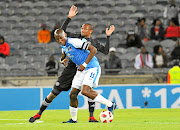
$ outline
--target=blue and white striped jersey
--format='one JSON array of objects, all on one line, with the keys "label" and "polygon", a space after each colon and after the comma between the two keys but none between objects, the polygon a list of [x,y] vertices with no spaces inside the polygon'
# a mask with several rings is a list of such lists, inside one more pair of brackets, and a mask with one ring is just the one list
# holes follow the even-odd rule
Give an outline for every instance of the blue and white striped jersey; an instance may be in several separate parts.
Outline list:
[{"label": "blue and white striped jersey", "polygon": [[[65,46],[62,46],[61,44],[62,50],[76,65],[80,65],[84,63],[86,60],[90,52],[88,49],[89,44],[92,44],[85,39],[81,39],[83,40],[76,38],[67,38],[67,41]],[[86,68],[84,69],[87,70],[91,68],[98,67],[99,67],[99,63],[96,57],[94,56],[88,64]]]}]

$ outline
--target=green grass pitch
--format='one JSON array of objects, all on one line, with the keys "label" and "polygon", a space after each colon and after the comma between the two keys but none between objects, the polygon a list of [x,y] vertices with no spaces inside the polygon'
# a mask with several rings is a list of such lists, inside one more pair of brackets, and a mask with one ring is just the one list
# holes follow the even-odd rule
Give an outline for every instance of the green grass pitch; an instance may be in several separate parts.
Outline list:
[{"label": "green grass pitch", "polygon": [[[33,111],[0,111],[0,130],[64,130],[62,129],[69,130],[84,130],[82,129],[89,130],[124,130],[128,129],[135,130],[142,130],[146,129],[151,130],[157,129],[158,130],[180,130],[180,109],[117,109],[116,111],[115,109],[114,120],[110,123],[89,123],[88,120],[88,110],[78,110],[78,123],[74,124],[64,124],[60,122],[65,121],[70,118],[70,114],[69,110],[46,110],[43,114],[40,120],[39,120],[35,123],[30,123],[29,124],[28,119],[39,111]],[[95,118],[99,119],[98,118],[99,114],[102,110],[95,110]]]}]

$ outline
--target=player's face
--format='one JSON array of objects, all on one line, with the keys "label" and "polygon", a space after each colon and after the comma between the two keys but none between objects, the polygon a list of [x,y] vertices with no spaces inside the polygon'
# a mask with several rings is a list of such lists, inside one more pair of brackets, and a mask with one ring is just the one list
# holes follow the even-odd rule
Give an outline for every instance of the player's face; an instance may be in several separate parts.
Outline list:
[{"label": "player's face", "polygon": [[66,43],[66,37],[59,36],[55,36],[56,41],[60,44],[64,46]]},{"label": "player's face", "polygon": [[90,37],[93,31],[93,29],[92,31],[90,25],[86,24],[83,24],[81,30],[81,36],[88,37]]}]

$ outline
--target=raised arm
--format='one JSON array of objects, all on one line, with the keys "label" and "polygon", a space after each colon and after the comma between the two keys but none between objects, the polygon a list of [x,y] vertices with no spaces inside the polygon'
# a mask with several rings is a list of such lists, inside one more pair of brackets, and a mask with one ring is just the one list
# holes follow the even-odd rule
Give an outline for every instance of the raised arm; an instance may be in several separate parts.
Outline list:
[{"label": "raised arm", "polygon": [[106,30],[106,36],[107,34],[106,43],[104,47],[98,40],[96,40],[92,41],[92,43],[97,49],[99,51],[102,53],[107,55],[109,52],[110,37],[115,29],[114,25],[111,25],[109,29],[107,27]]},{"label": "raised arm", "polygon": [[68,17],[63,24],[61,28],[66,32],[66,29],[69,23],[74,16],[76,16],[77,12],[78,14],[77,7],[73,5],[72,5],[69,11]]}]

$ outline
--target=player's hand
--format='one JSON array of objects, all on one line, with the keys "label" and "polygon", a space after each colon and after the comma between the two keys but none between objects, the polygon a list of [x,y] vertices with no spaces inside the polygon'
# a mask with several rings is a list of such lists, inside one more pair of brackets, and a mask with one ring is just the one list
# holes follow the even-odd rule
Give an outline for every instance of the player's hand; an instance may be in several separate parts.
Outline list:
[{"label": "player's hand", "polygon": [[66,68],[67,64],[68,59],[63,59],[65,60],[61,61],[61,62]]},{"label": "player's hand", "polygon": [[81,71],[83,71],[85,68],[82,64],[80,65],[79,66],[78,70]]},{"label": "player's hand", "polygon": [[115,26],[113,25],[111,25],[109,29],[107,27],[106,30],[106,35],[109,36],[112,34],[115,29]]},{"label": "player's hand", "polygon": [[69,11],[68,17],[72,19],[77,13],[78,13],[77,8],[76,6],[72,5]]}]

